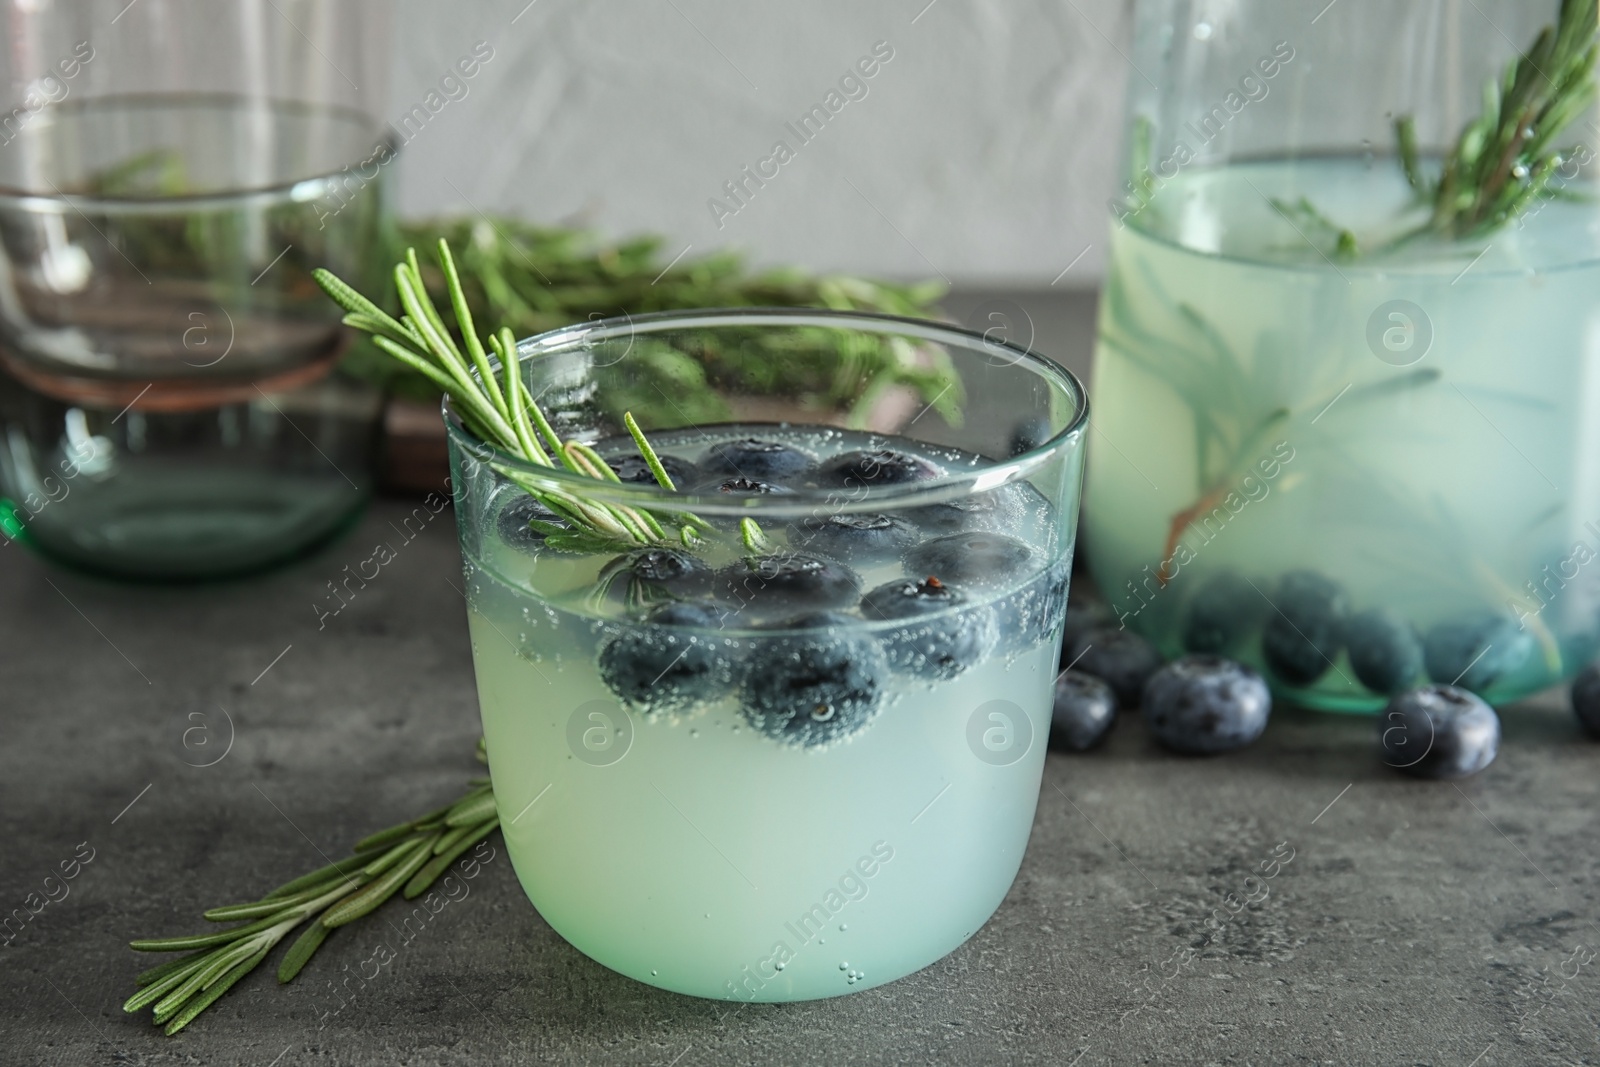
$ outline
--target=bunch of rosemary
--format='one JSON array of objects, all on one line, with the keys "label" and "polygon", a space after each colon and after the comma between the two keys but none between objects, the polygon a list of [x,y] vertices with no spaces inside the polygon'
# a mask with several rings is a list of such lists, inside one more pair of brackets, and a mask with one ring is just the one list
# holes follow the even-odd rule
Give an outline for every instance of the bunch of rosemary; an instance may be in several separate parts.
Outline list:
[{"label": "bunch of rosemary", "polygon": [[[939,282],[899,285],[848,276],[814,276],[793,268],[752,272],[737,253],[723,250],[704,257],[667,261],[660,237],[643,236],[608,245],[583,230],[538,225],[507,218],[476,217],[402,223],[398,231],[403,244],[426,248],[443,239],[456,249],[466,303],[474,318],[497,323],[519,338],[593,319],[690,308],[774,306],[827,308],[929,318],[944,290]],[[727,350],[714,359],[695,361],[665,349],[635,352],[635,393],[607,398],[620,407],[637,406],[646,397],[659,401],[656,386],[665,387],[689,420],[718,421],[728,415],[718,391],[805,398],[827,407],[849,407],[859,418],[886,388],[906,386],[953,418],[961,393],[948,368],[920,366],[888,343],[852,349],[832,365],[816,358],[799,361],[779,358],[758,342]],[[415,400],[436,398],[436,384],[362,343],[346,357],[346,370]],[[426,293],[441,302],[447,299],[449,283],[440,269],[424,264],[421,275]]]}]

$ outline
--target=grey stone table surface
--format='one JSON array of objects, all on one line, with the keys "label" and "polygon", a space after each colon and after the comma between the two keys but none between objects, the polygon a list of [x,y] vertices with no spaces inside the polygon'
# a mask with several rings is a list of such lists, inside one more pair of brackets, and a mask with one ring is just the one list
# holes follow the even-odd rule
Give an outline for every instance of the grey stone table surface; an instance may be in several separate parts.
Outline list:
[{"label": "grey stone table surface", "polygon": [[354,531],[309,559],[269,576],[188,589],[117,585],[60,571],[12,546],[0,548],[0,835],[0,904],[12,915],[63,862],[78,865],[66,892],[0,938],[0,1064],[392,1064],[608,1063],[645,1065],[902,1063],[1491,1065],[1600,1062],[1598,747],[1583,739],[1557,694],[1505,711],[1501,758],[1479,777],[1457,784],[1407,781],[1377,761],[1374,720],[1278,708],[1262,741],[1232,756],[1194,761],[1163,754],[1127,714],[1105,748],[1085,756],[1049,755],[1028,851],[1019,876],[996,916],[955,953],[909,978],[837,1000],[777,1006],[706,1002],[643,987],[588,960],[547,928],[521,891],[502,851],[340,1011],[336,983],[393,934],[380,920],[338,933],[292,986],[278,987],[268,963],[173,1040],[119,1009],[142,965],[125,941],[193,929],[203,908],[242,898],[320,864],[368,831],[450,799],[470,774],[478,721],[452,517],[444,510],[339,615],[317,620],[326,586],[392,534],[413,503],[380,500]]}]

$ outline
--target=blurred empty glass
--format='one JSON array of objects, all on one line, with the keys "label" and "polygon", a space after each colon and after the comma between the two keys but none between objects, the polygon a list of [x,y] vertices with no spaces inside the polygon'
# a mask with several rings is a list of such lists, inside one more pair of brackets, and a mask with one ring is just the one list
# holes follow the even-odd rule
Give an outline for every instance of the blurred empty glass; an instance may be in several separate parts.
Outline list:
[{"label": "blurred empty glass", "polygon": [[387,81],[388,11],[379,0],[117,0],[111,3],[8,0],[0,69],[0,528],[51,556],[82,567],[133,577],[194,578],[255,569],[293,556],[343,528],[360,512],[372,486],[381,396],[336,369],[345,340],[337,311],[312,284],[310,270],[325,265],[364,288],[376,286],[387,261],[387,180],[395,148],[378,115]]}]

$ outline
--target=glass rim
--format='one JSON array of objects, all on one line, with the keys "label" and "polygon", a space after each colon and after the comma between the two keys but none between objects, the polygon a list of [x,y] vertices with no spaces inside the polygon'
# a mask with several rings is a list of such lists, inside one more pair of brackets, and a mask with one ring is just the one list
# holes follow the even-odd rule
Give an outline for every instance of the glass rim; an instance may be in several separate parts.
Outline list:
[{"label": "glass rim", "polygon": [[[871,510],[867,505],[900,507],[951,502],[1023,479],[1079,443],[1088,424],[1089,402],[1086,388],[1073,372],[1035,351],[967,329],[930,320],[867,312],[781,307],[676,310],[608,318],[551,330],[517,342],[519,358],[546,356],[588,343],[667,329],[739,326],[855,328],[868,332],[892,333],[938,343],[952,343],[973,350],[1002,351],[1013,366],[1021,365],[1056,388],[1074,403],[1074,414],[1064,427],[1039,444],[1017,455],[923,481],[880,486],[796,489],[791,493],[732,498],[664,488],[656,484],[605,482],[561,468],[535,464],[481,439],[465,427],[447,395],[440,402],[447,433],[475,458],[533,476],[551,488],[581,489],[586,496],[606,503],[658,509],[689,510],[698,514],[733,517],[808,511],[820,503],[846,511]],[[724,425],[710,422],[678,427],[673,430]],[[499,361],[491,355],[490,365],[498,370]]]},{"label": "glass rim", "polygon": [[[35,190],[0,182],[0,201],[16,202],[31,210],[49,209],[67,213],[84,206],[112,206],[123,211],[170,210],[173,205],[203,206],[212,203],[237,204],[240,200],[269,199],[294,190],[298,186],[336,176],[367,161],[359,158],[348,161],[341,169],[304,175],[296,178],[221,190],[182,194],[125,196]],[[41,121],[54,121],[56,113],[112,104],[164,105],[176,100],[189,104],[215,104],[221,102],[252,102],[280,112],[324,113],[357,120],[373,136],[367,159],[375,158],[386,146],[391,158],[379,164],[380,168],[390,163],[402,147],[387,123],[370,113],[354,106],[216,91],[143,91],[100,95],[70,99],[46,105],[38,111]]]}]

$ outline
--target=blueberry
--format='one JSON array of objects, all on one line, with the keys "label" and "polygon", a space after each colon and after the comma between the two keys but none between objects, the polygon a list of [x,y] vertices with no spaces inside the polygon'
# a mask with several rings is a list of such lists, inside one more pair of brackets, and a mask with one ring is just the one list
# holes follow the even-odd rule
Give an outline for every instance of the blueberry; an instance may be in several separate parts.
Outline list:
[{"label": "blueberry", "polygon": [[727,616],[726,609],[711,603],[685,601],[662,605],[648,614],[642,624],[627,624],[623,630],[601,646],[598,663],[601,679],[623,704],[645,715],[680,714],[699,704],[716,700],[731,692],[734,682],[734,658],[718,634]]},{"label": "blueberry", "polygon": [[1071,575],[1070,561],[1063,558],[1019,589],[1001,598],[996,607],[999,628],[1007,650],[1026,649],[1046,640],[1055,643],[1066,612],[1068,587]]},{"label": "blueberry", "polygon": [[1503,616],[1486,615],[1473,618],[1440,622],[1430,629],[1424,640],[1424,658],[1429,678],[1438,683],[1479,692],[1523,666],[1534,651],[1533,637],[1514,620]]},{"label": "blueberry", "polygon": [[736,476],[712,483],[706,488],[710,491],[732,496],[781,495],[792,494],[794,490],[778,484],[740,476]]},{"label": "blueberry", "polygon": [[[851,622],[859,629],[860,622],[841,617],[838,623],[819,633],[757,638],[741,689],[744,715],[752,727],[766,735],[789,744],[810,747],[841,740],[861,729],[877,712],[886,687],[887,665],[877,642],[862,634],[848,632]],[[792,621],[782,624],[787,628],[796,624]],[[814,615],[810,621],[823,621]]]},{"label": "blueberry", "polygon": [[1278,584],[1262,639],[1262,651],[1267,665],[1285,682],[1297,686],[1310,685],[1326,672],[1340,652],[1345,611],[1345,597],[1342,587],[1332,580],[1309,570],[1286,573]]},{"label": "blueberry", "polygon": [[1260,737],[1266,726],[1271,708],[1270,693],[1262,677],[1246,666],[1216,656],[1188,655],[1166,665],[1151,677],[1144,691],[1143,712],[1146,723],[1159,742],[1170,749],[1187,754],[1213,754],[1241,748]]},{"label": "blueberry", "polygon": [[544,544],[546,534],[532,528],[529,522],[536,521],[546,522],[565,527],[569,524],[532,496],[520,494],[501,510],[496,519],[496,526],[501,540],[507,545],[527,551],[535,551]]},{"label": "blueberry", "polygon": [[663,597],[687,598],[707,594],[713,587],[715,572],[700,558],[684,551],[665,547],[654,547],[638,550],[612,560],[602,571],[600,582],[604,588],[615,589],[620,585],[629,601],[659,599]]},{"label": "blueberry", "polygon": [[1230,569],[1212,574],[1198,589],[1188,606],[1181,637],[1184,648],[1190,652],[1202,654],[1222,654],[1232,650],[1259,621],[1268,604],[1248,580]]},{"label": "blueberry", "polygon": [[[655,475],[641,455],[634,454],[606,459],[607,463],[622,482],[655,485],[659,484]],[[659,454],[658,458],[678,491],[685,491],[695,486],[701,478],[701,473],[694,463],[669,454]]]},{"label": "blueberry", "polygon": [[1052,437],[1050,420],[1043,416],[1035,416],[1019,421],[1013,429],[1009,446],[1009,455],[1015,457],[1037,448]]},{"label": "blueberry", "polygon": [[801,610],[849,606],[855,602],[861,592],[861,580],[851,569],[837,562],[802,553],[787,552],[743,559],[717,572],[716,587],[720,597],[759,618],[771,618]]},{"label": "blueberry", "polygon": [[1500,736],[1500,723],[1493,709],[1473,693],[1449,685],[1435,684],[1414,689],[1391,698],[1379,722],[1381,755],[1386,764],[1416,777],[1449,779],[1469,776],[1487,767],[1495,757]]},{"label": "blueberry", "polygon": [[998,637],[994,613],[982,605],[974,605],[964,593],[934,577],[923,580],[900,579],[878,587],[862,598],[859,611],[870,622],[905,620],[906,624],[881,635],[889,664],[897,671],[935,680],[950,680],[974,665],[993,648]]},{"label": "blueberry", "polygon": [[741,477],[778,484],[799,480],[810,472],[816,461],[811,454],[779,442],[750,437],[732,441],[721,442],[710,447],[700,463],[701,470],[716,478]]},{"label": "blueberry", "polygon": [[1356,677],[1370,691],[1387,695],[1399,692],[1414,683],[1423,670],[1423,649],[1415,630],[1407,620],[1389,609],[1373,609],[1354,616],[1344,626],[1344,637],[1347,654]]},{"label": "blueberry", "polygon": [[1582,727],[1592,737],[1600,739],[1600,663],[1590,663],[1574,678],[1570,696],[1572,708]]},{"label": "blueberry", "polygon": [[950,534],[974,531],[996,532],[1014,528],[1021,510],[1016,494],[994,491],[976,494],[952,501],[918,507],[907,512],[907,517],[929,534]]},{"label": "blueberry", "polygon": [[824,462],[818,470],[817,479],[821,486],[831,488],[854,488],[903,484],[936,478],[942,473],[940,469],[922,458],[893,449],[877,449],[846,452],[832,457]]},{"label": "blueberry", "polygon": [[1066,603],[1062,642],[1062,668],[1068,665],[1067,651],[1081,635],[1088,631],[1115,623],[1115,617],[1107,605],[1092,594],[1076,594]]},{"label": "blueberry", "polygon": [[907,574],[914,577],[933,576],[943,581],[976,589],[1000,587],[1019,577],[1035,554],[1026,544],[1006,536],[987,532],[971,532],[940,537],[922,543],[909,550],[904,557],[904,566]]},{"label": "blueberry", "polygon": [[1162,656],[1147,640],[1130,630],[1108,625],[1084,631],[1065,652],[1068,660],[1076,669],[1099,678],[1110,686],[1124,706],[1137,706],[1147,681],[1162,665]]},{"label": "blueberry", "polygon": [[881,560],[895,556],[920,539],[916,527],[900,517],[881,514],[836,514],[825,516],[810,516],[788,527],[790,544],[795,547],[823,553],[847,560]]},{"label": "blueberry", "polygon": [[1106,683],[1090,675],[1074,670],[1062,670],[1054,684],[1054,698],[1049,743],[1051,747],[1082,751],[1092,748],[1105,738],[1115,722],[1118,704],[1115,694]]}]

